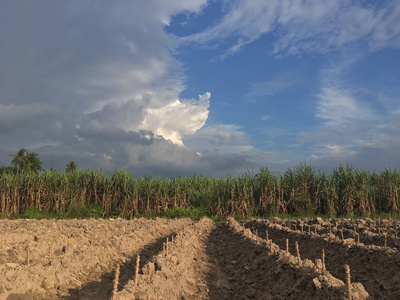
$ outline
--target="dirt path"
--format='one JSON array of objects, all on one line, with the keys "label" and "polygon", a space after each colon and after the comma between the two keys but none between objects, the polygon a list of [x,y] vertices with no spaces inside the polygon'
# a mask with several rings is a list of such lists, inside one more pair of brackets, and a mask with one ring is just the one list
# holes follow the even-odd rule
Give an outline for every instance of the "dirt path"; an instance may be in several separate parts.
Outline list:
[{"label": "dirt path", "polygon": [[343,270],[343,265],[347,263],[350,267],[352,280],[362,283],[373,299],[400,299],[400,254],[396,251],[392,251],[374,250],[364,246],[348,245],[338,242],[330,241],[322,237],[317,237],[314,235],[303,234],[292,231],[290,232],[278,225],[269,226],[263,221],[256,222],[252,221],[245,225],[254,231],[257,229],[258,233],[261,238],[266,238],[266,229],[270,238],[282,249],[286,249],[286,239],[289,239],[289,248],[291,253],[295,253],[294,242],[298,242],[301,256],[313,260],[322,258],[322,249],[325,249],[326,267],[330,273],[341,280],[345,280],[345,274]]}]

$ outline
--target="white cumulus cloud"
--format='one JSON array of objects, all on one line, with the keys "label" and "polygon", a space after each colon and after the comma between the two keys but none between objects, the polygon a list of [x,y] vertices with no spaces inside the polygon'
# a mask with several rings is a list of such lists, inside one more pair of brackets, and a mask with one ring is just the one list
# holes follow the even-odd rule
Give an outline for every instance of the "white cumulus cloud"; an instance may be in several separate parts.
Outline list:
[{"label": "white cumulus cloud", "polygon": [[198,101],[190,100],[176,100],[167,104],[167,105],[157,108],[148,108],[146,111],[146,115],[142,123],[139,127],[139,129],[148,130],[153,132],[176,144],[183,146],[182,138],[188,135],[193,134],[204,126],[208,116],[209,100],[212,95],[208,92],[203,95],[200,95]]}]

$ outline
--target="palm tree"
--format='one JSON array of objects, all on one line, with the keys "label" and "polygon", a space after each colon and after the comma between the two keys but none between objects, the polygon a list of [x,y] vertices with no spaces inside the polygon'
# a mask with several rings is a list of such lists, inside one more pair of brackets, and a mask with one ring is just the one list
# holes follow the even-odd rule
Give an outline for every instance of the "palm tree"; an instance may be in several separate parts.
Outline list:
[{"label": "palm tree", "polygon": [[24,171],[38,173],[38,172],[43,170],[42,167],[42,163],[38,156],[38,154],[33,152],[27,152],[26,159],[26,165],[24,169]]},{"label": "palm tree", "polygon": [[66,168],[65,172],[75,172],[77,168],[77,164],[73,161],[69,162],[67,165],[66,163]]},{"label": "palm tree", "polygon": [[15,166],[18,170],[18,172],[20,172],[24,170],[26,165],[26,158],[27,150],[23,148],[22,148],[14,155],[15,154],[10,154],[10,155],[13,159],[12,158],[11,164]]}]

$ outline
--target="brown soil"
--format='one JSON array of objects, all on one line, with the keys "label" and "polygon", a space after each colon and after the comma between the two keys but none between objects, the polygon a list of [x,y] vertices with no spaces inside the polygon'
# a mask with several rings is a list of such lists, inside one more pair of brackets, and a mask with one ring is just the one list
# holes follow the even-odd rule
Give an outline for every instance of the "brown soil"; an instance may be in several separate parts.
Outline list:
[{"label": "brown soil", "polygon": [[[220,224],[210,237],[210,244],[209,253],[211,257],[215,257],[215,263],[220,269],[221,279],[219,280],[226,284],[222,288],[216,284],[210,284],[210,299],[324,299],[328,298],[333,299],[339,299],[343,298],[344,290],[339,288],[335,292],[334,288],[321,291],[314,283],[313,279],[319,276],[312,268],[302,268],[296,265],[296,259],[292,256],[289,258],[282,253],[274,253],[269,255],[265,244],[259,243],[255,240],[240,234],[236,231],[232,230],[225,224]],[[209,283],[217,283],[218,277],[209,276]],[[343,283],[334,282],[330,282],[333,286],[337,284],[342,287]],[[332,279],[325,276],[322,280],[328,281]]]},{"label": "brown soil", "polygon": [[393,248],[399,250],[400,246],[399,231],[400,225],[400,221],[391,221],[383,219],[377,220],[373,220],[368,218],[360,220],[342,219],[334,219],[326,221],[319,218],[312,220],[302,219],[304,220],[281,220],[276,218],[274,222],[280,225],[286,226],[292,229],[296,229],[300,230],[302,225],[304,230],[307,231],[309,226],[311,226],[313,232],[316,226],[318,230],[318,234],[322,235],[332,233],[341,239],[341,231],[343,230],[344,239],[355,238],[358,234],[360,242],[366,245],[372,245],[384,247],[385,235],[386,237],[386,247]]},{"label": "brown soil", "polygon": [[[161,253],[151,262],[143,268],[143,274],[139,275],[136,287],[134,279],[130,280],[122,292],[118,293],[116,299],[249,299],[344,299],[345,287],[343,282],[331,276],[328,272],[324,273],[310,261],[304,260],[299,264],[294,256],[286,254],[279,250],[277,245],[268,246],[266,242],[254,236],[248,231],[240,230],[238,223],[232,220],[215,225],[208,219],[202,219],[200,222],[178,234],[170,253],[166,255]],[[360,284],[353,284],[353,299],[366,299],[368,295]]]},{"label": "brown soil", "polygon": [[215,228],[215,224],[210,219],[203,219],[195,225],[179,233],[175,239],[174,244],[169,243],[168,254],[162,252],[151,262],[146,265],[139,276],[137,288],[133,278],[125,285],[123,291],[118,294],[117,299],[207,299],[208,292],[207,275],[209,273],[211,266],[210,260],[206,253],[207,239],[212,230]]},{"label": "brown soil", "polygon": [[362,283],[367,291],[373,299],[400,299],[400,275],[399,271],[400,265],[400,254],[397,250],[369,245],[365,246],[363,243],[357,244],[354,239],[349,238],[342,242],[339,238],[332,236],[329,238],[327,234],[319,235],[315,235],[312,229],[310,235],[306,229],[302,234],[299,229],[295,231],[285,227],[265,221],[251,221],[246,223],[246,227],[250,228],[254,231],[257,230],[260,237],[265,238],[267,229],[269,237],[282,249],[286,249],[286,239],[289,239],[290,249],[290,253],[295,253],[294,244],[297,240],[299,244],[299,249],[301,256],[313,260],[321,258],[322,254],[322,249],[325,249],[326,267],[330,273],[341,280],[345,280],[345,276],[343,265],[347,263],[350,267],[352,280]]},{"label": "brown soil", "polygon": [[157,249],[157,240],[176,232],[193,222],[189,219],[183,219],[171,221],[159,218],[155,220],[138,219],[130,221],[121,219],[97,220],[92,219],[86,220],[0,220],[0,295],[0,299],[56,299],[60,298],[81,299],[89,298],[94,299],[110,299],[112,284],[112,278],[111,273],[116,263],[120,262],[128,266],[132,256],[152,248],[153,243]]},{"label": "brown soil", "polygon": [[[348,260],[343,261],[330,250],[326,251],[327,272],[323,270],[318,248],[325,245],[322,238],[309,239],[278,228],[269,230],[273,243],[265,240],[265,222],[250,222],[246,225],[253,230],[258,229],[261,238],[256,236],[232,219],[217,224],[205,218],[194,224],[189,219],[173,220],[158,219],[154,220],[139,219],[128,221],[123,219],[46,221],[28,220],[0,220],[0,299],[179,299],[346,299],[346,288],[344,283],[343,263],[349,262],[352,274],[352,299],[368,299],[368,294],[361,283],[371,284],[383,279],[369,272],[371,267],[380,277],[383,271],[377,269],[379,263],[387,268],[397,251],[379,251],[381,257],[357,246],[340,253]],[[297,237],[300,244],[301,259],[284,251],[281,240],[293,234],[291,241]],[[375,287],[371,290],[375,299],[397,297],[397,292],[391,285],[397,281],[393,280],[379,292]],[[379,260],[358,268],[354,265],[357,255],[364,259],[373,258]],[[116,293],[113,292],[116,264],[121,267]],[[136,255],[140,255],[139,275],[135,278]],[[162,248],[168,237],[168,253]],[[331,249],[339,251],[344,245],[337,243],[337,248]],[[366,280],[367,274],[371,274],[371,280]],[[296,252],[291,248],[291,254]]]}]

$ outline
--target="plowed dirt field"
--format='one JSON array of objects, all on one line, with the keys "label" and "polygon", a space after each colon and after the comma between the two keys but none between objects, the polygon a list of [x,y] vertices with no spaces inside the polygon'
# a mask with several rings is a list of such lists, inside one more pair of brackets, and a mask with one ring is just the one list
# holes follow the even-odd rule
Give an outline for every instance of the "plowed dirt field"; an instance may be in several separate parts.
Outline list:
[{"label": "plowed dirt field", "polygon": [[[289,221],[276,218],[272,220],[252,220],[240,223],[230,218],[218,224],[205,217],[196,223],[188,219],[168,220],[164,219],[148,220],[144,219],[126,220],[121,219],[95,220],[0,220],[0,299],[219,299],[350,299],[400,299],[400,257],[397,247],[397,224],[387,221],[370,221],[356,222],[349,220],[324,221],[320,219]],[[345,265],[349,266],[350,273],[345,273]]]}]

